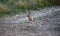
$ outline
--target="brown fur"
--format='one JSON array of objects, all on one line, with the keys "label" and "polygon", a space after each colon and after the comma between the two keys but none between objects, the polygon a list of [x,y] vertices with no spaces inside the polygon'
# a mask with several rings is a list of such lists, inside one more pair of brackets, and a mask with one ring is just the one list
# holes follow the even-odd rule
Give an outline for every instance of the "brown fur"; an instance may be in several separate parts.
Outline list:
[{"label": "brown fur", "polygon": [[30,14],[29,12],[28,17],[29,21],[33,21],[33,18]]},{"label": "brown fur", "polygon": [[28,17],[29,21],[33,21],[33,18],[30,14]]}]

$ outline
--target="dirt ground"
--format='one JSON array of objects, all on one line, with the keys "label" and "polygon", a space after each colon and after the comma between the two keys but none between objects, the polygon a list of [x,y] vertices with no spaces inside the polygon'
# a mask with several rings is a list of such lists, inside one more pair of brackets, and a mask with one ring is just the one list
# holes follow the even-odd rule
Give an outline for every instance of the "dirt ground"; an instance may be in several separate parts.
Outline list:
[{"label": "dirt ground", "polygon": [[[32,22],[31,21],[24,21],[22,22],[20,21],[20,23],[1,23],[1,21],[5,22],[4,21],[7,21],[7,20],[4,20],[4,19],[3,20],[0,19],[0,36],[60,36],[60,14],[53,14],[53,15],[51,14],[51,16],[46,16],[41,18],[39,17],[39,18],[35,18],[35,21]],[[11,19],[15,21],[14,19]],[[8,21],[11,22],[11,21]],[[4,20],[4,21],[3,21]]]},{"label": "dirt ground", "polygon": [[[60,16],[57,15],[57,16],[50,16],[50,17],[46,17],[47,18],[41,19],[40,21],[39,19],[36,19],[36,21],[33,22],[24,22],[19,24],[0,24],[0,36],[59,36],[60,35],[60,31],[59,32],[60,28],[59,28],[59,24],[56,24],[56,23],[60,23]],[[58,16],[58,17],[57,17]]]}]

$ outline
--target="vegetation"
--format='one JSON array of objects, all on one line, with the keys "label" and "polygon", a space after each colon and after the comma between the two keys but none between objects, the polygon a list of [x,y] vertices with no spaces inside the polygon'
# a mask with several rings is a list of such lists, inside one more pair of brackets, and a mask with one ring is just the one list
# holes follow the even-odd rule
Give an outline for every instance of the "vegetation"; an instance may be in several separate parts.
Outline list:
[{"label": "vegetation", "polygon": [[60,5],[60,0],[49,0],[49,2],[55,5]]},{"label": "vegetation", "polygon": [[26,10],[38,10],[40,8],[47,6],[52,6],[54,4],[49,0],[0,0],[0,17],[9,15],[13,15],[17,14]]}]

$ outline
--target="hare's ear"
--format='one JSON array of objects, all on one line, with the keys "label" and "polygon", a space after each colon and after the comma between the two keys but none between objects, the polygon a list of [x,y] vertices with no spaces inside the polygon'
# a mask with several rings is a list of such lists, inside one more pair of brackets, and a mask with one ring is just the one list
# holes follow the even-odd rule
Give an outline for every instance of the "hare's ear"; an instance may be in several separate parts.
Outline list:
[{"label": "hare's ear", "polygon": [[30,14],[28,12],[27,16],[28,18]]},{"label": "hare's ear", "polygon": [[28,10],[27,17],[32,14],[31,13],[30,11],[29,11]]},{"label": "hare's ear", "polygon": [[30,10],[29,13],[30,14],[31,14]]}]

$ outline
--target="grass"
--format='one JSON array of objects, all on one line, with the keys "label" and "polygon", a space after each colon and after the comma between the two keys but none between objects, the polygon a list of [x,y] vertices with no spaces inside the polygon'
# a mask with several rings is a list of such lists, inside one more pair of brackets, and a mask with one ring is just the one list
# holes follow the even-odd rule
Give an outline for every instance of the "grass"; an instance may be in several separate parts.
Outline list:
[{"label": "grass", "polygon": [[[27,10],[38,10],[40,8],[47,6],[51,6],[52,4],[47,0],[0,0],[0,18],[2,16],[9,15],[13,15],[17,14],[21,12],[25,12]],[[4,7],[1,7],[2,6]]]}]

